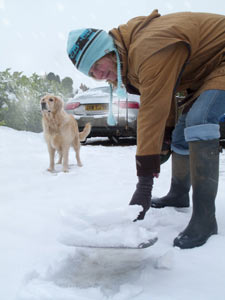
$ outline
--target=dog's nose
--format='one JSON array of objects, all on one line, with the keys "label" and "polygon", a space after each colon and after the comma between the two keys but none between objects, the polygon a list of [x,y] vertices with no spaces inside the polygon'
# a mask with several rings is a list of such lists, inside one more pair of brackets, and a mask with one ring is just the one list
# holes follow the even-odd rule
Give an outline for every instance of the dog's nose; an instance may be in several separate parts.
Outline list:
[{"label": "dog's nose", "polygon": [[42,110],[47,110],[47,107],[45,102],[42,102],[41,105]]}]

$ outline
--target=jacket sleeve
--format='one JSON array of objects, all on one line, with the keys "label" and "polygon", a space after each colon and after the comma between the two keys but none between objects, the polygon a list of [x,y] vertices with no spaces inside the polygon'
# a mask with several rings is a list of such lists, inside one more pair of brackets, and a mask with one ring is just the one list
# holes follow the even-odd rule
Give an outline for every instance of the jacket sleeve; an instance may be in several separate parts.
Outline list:
[{"label": "jacket sleeve", "polygon": [[183,67],[188,56],[188,51],[185,45],[180,43],[166,48],[155,54],[145,61],[138,69],[139,88],[141,95],[141,101],[137,123],[137,149],[136,158],[137,176],[147,176],[153,173],[160,173],[160,153],[167,120],[169,117],[173,97],[175,90],[175,88],[179,81]]}]

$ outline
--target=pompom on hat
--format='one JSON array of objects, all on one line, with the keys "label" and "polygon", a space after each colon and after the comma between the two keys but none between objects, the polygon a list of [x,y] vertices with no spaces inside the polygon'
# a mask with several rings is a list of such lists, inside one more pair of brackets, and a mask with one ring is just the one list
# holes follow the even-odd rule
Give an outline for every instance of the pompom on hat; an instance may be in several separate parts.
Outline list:
[{"label": "pompom on hat", "polygon": [[93,64],[98,60],[107,54],[113,51],[116,53],[117,61],[117,88],[116,92],[119,98],[126,98],[126,92],[123,86],[121,76],[121,65],[119,55],[115,45],[112,37],[108,33],[103,30],[95,29],[91,28],[87,28],[83,29],[74,30],[69,33],[67,45],[67,52],[69,57],[77,69],[86,75],[89,75],[89,72]]}]

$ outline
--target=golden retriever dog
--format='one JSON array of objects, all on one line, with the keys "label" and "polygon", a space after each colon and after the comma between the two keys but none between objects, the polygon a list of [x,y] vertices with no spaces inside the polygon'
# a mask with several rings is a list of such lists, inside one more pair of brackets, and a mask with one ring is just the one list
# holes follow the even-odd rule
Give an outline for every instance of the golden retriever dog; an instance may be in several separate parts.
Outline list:
[{"label": "golden retriever dog", "polygon": [[68,172],[68,161],[70,145],[74,148],[76,154],[76,158],[78,166],[82,166],[80,158],[80,141],[84,141],[89,134],[91,130],[91,124],[89,123],[86,124],[83,131],[79,133],[77,122],[73,116],[68,114],[64,110],[64,103],[61,98],[57,97],[53,95],[46,95],[40,100],[42,115],[42,124],[45,138],[48,148],[49,155],[50,159],[50,165],[47,171],[54,172],[55,160],[55,151],[59,152],[59,159],[58,163],[62,163],[64,172]]}]

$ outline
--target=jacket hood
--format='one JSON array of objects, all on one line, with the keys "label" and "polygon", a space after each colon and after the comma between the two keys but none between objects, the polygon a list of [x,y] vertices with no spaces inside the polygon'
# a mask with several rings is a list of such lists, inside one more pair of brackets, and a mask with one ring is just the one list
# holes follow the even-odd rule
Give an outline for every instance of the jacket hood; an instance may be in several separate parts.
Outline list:
[{"label": "jacket hood", "polygon": [[138,32],[147,25],[154,19],[161,16],[158,12],[158,10],[154,10],[149,16],[142,16],[133,18],[130,20],[125,24],[121,25],[117,28],[114,28],[108,32],[113,36],[113,38],[118,50],[121,57],[122,65],[122,76],[124,84],[126,85],[127,72],[128,60],[128,54],[130,46],[133,41],[133,36],[134,38],[137,32]]}]

